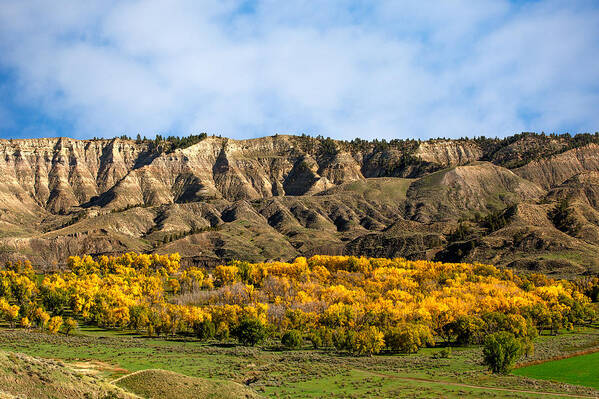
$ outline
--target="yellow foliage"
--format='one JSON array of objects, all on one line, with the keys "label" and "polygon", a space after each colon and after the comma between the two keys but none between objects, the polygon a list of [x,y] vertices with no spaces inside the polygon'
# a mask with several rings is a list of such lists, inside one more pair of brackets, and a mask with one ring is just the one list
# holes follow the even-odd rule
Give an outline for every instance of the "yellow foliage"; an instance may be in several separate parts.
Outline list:
[{"label": "yellow foliage", "polygon": [[216,282],[221,286],[227,285],[237,281],[239,270],[236,266],[231,266],[221,265],[217,266],[214,273]]},{"label": "yellow foliage", "polygon": [[54,334],[58,333],[59,330],[63,323],[63,320],[61,316],[55,316],[50,318],[47,324],[47,329],[49,333]]},{"label": "yellow foliage", "polygon": [[19,324],[21,328],[29,329],[31,326],[32,325],[28,317],[24,317],[20,320]]},{"label": "yellow foliage", "polygon": [[[63,320],[49,314],[66,307],[86,321],[109,327],[143,329],[149,334],[174,334],[216,330],[217,337],[225,337],[245,318],[255,319],[275,330],[283,331],[288,328],[325,330],[354,331],[345,342],[355,353],[366,354],[376,353],[384,346],[383,334],[404,350],[410,351],[429,342],[430,333],[445,336],[455,323],[466,316],[484,320],[483,316],[496,312],[506,315],[506,322],[513,333],[519,336],[528,334],[532,324],[541,329],[567,327],[594,317],[588,298],[578,291],[575,285],[564,281],[555,281],[541,275],[523,276],[488,265],[460,263],[447,263],[396,259],[317,255],[307,259],[299,256],[292,262],[247,263],[239,262],[218,266],[210,273],[192,267],[182,271],[178,254],[167,255],[126,253],[120,256],[104,256],[94,259],[90,256],[70,257],[67,261],[69,272],[46,275],[39,285],[33,281],[31,266],[15,264],[0,273],[0,315],[12,323],[20,321],[24,328],[32,320],[38,327],[58,331]],[[38,306],[43,303],[49,306],[47,311]]]}]

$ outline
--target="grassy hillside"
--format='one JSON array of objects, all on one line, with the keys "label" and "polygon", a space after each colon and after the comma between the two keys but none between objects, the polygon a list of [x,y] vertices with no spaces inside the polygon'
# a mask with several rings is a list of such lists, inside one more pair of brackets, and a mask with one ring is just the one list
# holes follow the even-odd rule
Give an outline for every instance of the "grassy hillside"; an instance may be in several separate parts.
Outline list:
[{"label": "grassy hillside", "polygon": [[0,398],[34,398],[73,399],[77,398],[88,399],[96,398],[101,399],[115,398],[131,399],[138,397],[130,394],[100,378],[90,375],[86,375],[79,372],[59,361],[38,358],[18,353],[0,351]]},{"label": "grassy hillside", "polygon": [[213,381],[195,377],[188,376],[165,370],[149,369],[130,374],[115,380],[113,383],[131,392],[133,392],[147,399],[190,399],[197,398],[216,399],[259,398],[260,396],[255,393],[250,389],[244,386],[233,382]]},{"label": "grassy hillside", "polygon": [[[134,399],[138,398],[159,399],[209,398],[214,399],[261,398],[252,389],[234,382],[193,377],[166,370],[149,369],[133,372],[110,382],[114,373],[129,372],[121,367],[112,366],[108,363],[93,359],[73,361],[68,357],[68,353],[78,353],[58,345],[54,347],[51,340],[43,344],[49,351],[33,351],[48,356],[54,356],[71,362],[30,356],[22,353],[0,351],[0,399],[18,398],[89,399]],[[50,336],[38,335],[37,339],[51,338]],[[110,348],[100,344],[96,338],[97,347]],[[20,336],[26,340],[28,336]]]}]

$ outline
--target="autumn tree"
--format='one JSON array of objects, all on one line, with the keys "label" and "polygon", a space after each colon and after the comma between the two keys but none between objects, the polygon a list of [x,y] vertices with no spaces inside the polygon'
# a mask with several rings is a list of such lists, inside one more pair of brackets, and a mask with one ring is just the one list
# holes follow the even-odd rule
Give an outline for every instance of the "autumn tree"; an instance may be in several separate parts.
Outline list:
[{"label": "autumn tree", "polygon": [[11,305],[5,298],[0,298],[0,314],[3,319],[9,322],[11,327],[14,327],[15,323],[18,319],[20,307],[17,305]]},{"label": "autumn tree", "polygon": [[78,328],[78,324],[76,320],[70,317],[66,319],[64,323],[63,328],[64,331],[67,336],[74,330]]},{"label": "autumn tree", "polygon": [[41,308],[38,307],[35,311],[34,314],[34,320],[39,329],[45,329],[47,326],[50,319],[50,315]]},{"label": "autumn tree", "polygon": [[[598,283],[594,280],[576,284],[538,274],[522,275],[490,265],[412,261],[400,258],[396,259],[316,255],[308,259],[299,256],[292,262],[268,262],[254,263],[234,261],[227,265],[218,265],[211,274],[194,267],[182,270],[178,253],[168,255],[127,253],[117,256],[85,256],[68,258],[68,272],[48,274],[39,282],[28,263],[10,263],[0,273],[0,317],[12,325],[26,325],[24,319],[42,329],[55,329],[56,319],[50,324],[51,315],[57,317],[66,314],[106,328],[129,328],[152,335],[195,334],[198,338],[226,340],[230,333],[243,344],[257,344],[268,334],[286,335],[285,341],[292,343],[291,335],[307,337],[315,348],[333,348],[359,355],[377,354],[384,344],[390,351],[413,352],[424,346],[433,345],[436,337],[462,344],[480,343],[487,336],[503,330],[524,343],[532,343],[538,330],[556,333],[565,328],[592,323],[597,316],[589,297]],[[69,332],[66,319],[63,331]]]},{"label": "autumn tree", "polygon": [[385,334],[385,343],[389,349],[396,352],[409,353],[416,353],[421,348],[425,346],[434,344],[434,340],[430,328],[422,324],[409,323],[405,323],[391,329]]},{"label": "autumn tree", "polygon": [[19,323],[20,327],[26,329],[27,329],[31,328],[32,324],[28,317],[24,316],[26,317],[22,317]]},{"label": "autumn tree", "polygon": [[384,334],[374,326],[367,326],[349,335],[349,348],[350,353],[360,356],[366,355],[370,356],[373,354],[379,353],[385,346],[384,338]]},{"label": "autumn tree", "polygon": [[47,329],[49,333],[54,334],[58,333],[58,332],[63,324],[63,320],[61,316],[55,316],[50,318],[47,324]]}]

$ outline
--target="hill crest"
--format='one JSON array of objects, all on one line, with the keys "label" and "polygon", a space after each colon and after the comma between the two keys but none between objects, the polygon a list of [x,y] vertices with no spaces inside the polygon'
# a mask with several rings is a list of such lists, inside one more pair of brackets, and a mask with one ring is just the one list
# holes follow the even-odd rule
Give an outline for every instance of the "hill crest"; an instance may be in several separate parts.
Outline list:
[{"label": "hill crest", "polygon": [[[68,255],[81,253],[106,254],[127,251],[180,251],[190,263],[213,264],[234,258],[254,261],[291,258],[315,253],[423,257],[430,259],[451,255],[451,259],[509,264],[523,260],[536,265],[545,256],[556,257],[574,270],[593,270],[596,265],[584,256],[595,249],[599,229],[594,204],[587,198],[594,189],[595,179],[576,177],[599,171],[599,135],[559,136],[524,134],[502,139],[485,138],[450,140],[336,141],[331,139],[281,135],[245,140],[208,136],[177,142],[121,139],[79,140],[63,138],[0,140],[0,259],[28,258],[45,267],[59,266]],[[585,233],[576,235],[546,228],[544,234],[558,241],[560,245],[541,245],[536,253],[518,252],[511,229],[488,229],[481,220],[516,205],[541,207],[547,215],[565,194],[558,194],[568,192],[573,217],[580,219]],[[502,236],[504,248],[512,247],[512,254],[489,243],[490,237]],[[404,221],[421,226],[412,230],[396,229]],[[538,215],[517,237],[540,223]],[[559,188],[576,180],[578,189]],[[469,228],[469,234],[453,234],[460,228]],[[547,216],[547,225],[556,227]],[[558,252],[546,248],[561,248]]]}]

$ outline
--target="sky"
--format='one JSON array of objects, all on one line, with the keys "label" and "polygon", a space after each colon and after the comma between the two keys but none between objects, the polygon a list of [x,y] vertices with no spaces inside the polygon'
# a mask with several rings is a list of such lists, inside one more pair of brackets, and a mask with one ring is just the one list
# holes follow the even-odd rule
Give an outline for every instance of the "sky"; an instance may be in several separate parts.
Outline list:
[{"label": "sky", "polygon": [[432,0],[404,1],[212,0],[130,1],[0,0],[0,138],[26,138],[60,136],[79,138],[128,136],[185,135],[203,132],[241,139],[280,134],[308,134],[343,139],[467,137],[479,136],[502,137],[524,131],[565,133],[599,131],[599,1]]}]

